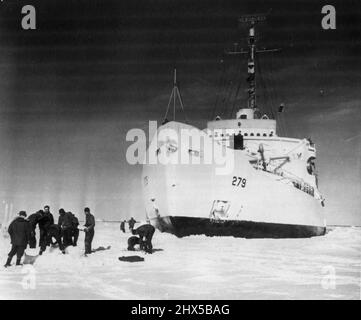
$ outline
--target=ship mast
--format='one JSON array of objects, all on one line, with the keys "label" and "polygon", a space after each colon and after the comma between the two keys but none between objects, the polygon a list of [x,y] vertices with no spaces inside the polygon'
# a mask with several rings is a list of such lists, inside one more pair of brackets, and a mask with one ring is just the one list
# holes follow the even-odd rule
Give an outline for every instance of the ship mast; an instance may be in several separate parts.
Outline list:
[{"label": "ship mast", "polygon": [[173,100],[173,121],[175,121],[176,115],[176,101],[178,97],[178,99],[181,109],[182,110],[184,114],[185,120],[187,123],[187,118],[185,114],[184,107],[181,95],[178,87],[177,80],[177,72],[176,68],[174,68],[173,81],[173,88],[170,96],[169,99],[166,112],[163,121],[163,123],[170,121],[167,118],[170,108],[172,102]]},{"label": "ship mast", "polygon": [[248,92],[248,102],[247,107],[256,110],[256,82],[255,61],[255,52],[256,48],[255,43],[255,21],[252,20],[252,21],[249,28],[249,36],[248,43],[249,47],[248,66],[248,74],[247,81],[249,85]]},{"label": "ship mast", "polygon": [[239,113],[240,115],[242,110],[248,109],[252,111],[252,119],[256,111],[258,111],[257,105],[256,86],[256,76],[255,55],[259,53],[270,52],[278,51],[280,49],[264,49],[258,50],[256,46],[256,24],[266,21],[266,14],[253,14],[251,15],[243,15],[239,18],[239,22],[248,26],[248,49],[246,50],[241,49],[240,51],[235,50],[225,53],[233,55],[248,54],[248,74],[247,78],[248,86],[248,97],[247,104],[246,108],[241,107],[237,113],[237,119]]}]

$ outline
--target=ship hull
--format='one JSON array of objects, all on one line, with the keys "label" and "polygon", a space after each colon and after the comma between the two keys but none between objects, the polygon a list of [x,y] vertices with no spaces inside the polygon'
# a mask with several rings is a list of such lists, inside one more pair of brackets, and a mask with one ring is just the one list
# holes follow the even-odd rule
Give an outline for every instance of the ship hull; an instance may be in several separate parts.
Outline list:
[{"label": "ship hull", "polygon": [[199,235],[203,234],[207,236],[230,236],[244,238],[307,238],[317,236],[323,236],[326,232],[326,228],[322,227],[305,225],[297,225],[259,222],[230,220],[214,220],[207,218],[200,218],[181,216],[173,217],[169,216],[151,219],[151,223],[157,227],[162,232],[167,232],[173,234],[178,237],[183,237],[193,235]]},{"label": "ship hull", "polygon": [[[179,141],[169,145],[169,141],[176,141],[176,136],[183,129],[193,129],[190,134],[193,138],[198,135],[202,137],[206,146],[215,142],[200,130],[182,123],[171,122],[159,128],[158,132],[164,129],[172,130],[174,137],[158,137],[153,139],[147,153],[148,159],[152,156],[158,159],[170,160],[166,163],[144,163],[142,176],[143,196],[146,214],[151,223],[162,232],[168,232],[180,237],[196,234],[204,234],[208,236],[230,236],[248,238],[304,238],[325,235],[326,223],[323,210],[319,201],[312,196],[294,187],[293,183],[287,183],[284,178],[252,167],[243,151],[229,149],[226,157],[232,160],[232,166],[227,171],[217,172],[220,166],[214,163],[186,164],[173,162],[181,153],[187,155],[191,158],[201,157],[206,151],[200,147],[192,147],[192,152],[188,152],[190,147]],[[213,145],[214,150],[219,147],[217,143]]]}]

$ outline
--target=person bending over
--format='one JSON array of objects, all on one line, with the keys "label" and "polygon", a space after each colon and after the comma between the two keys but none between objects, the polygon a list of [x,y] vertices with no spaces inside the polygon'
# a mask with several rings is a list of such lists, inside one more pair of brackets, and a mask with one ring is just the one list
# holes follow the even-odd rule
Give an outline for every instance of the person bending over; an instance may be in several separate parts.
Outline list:
[{"label": "person bending over", "polygon": [[153,252],[152,239],[155,229],[152,225],[148,224],[143,224],[137,228],[132,230],[132,234],[135,235],[139,235],[140,241],[140,245],[141,249],[148,253],[152,253]]}]

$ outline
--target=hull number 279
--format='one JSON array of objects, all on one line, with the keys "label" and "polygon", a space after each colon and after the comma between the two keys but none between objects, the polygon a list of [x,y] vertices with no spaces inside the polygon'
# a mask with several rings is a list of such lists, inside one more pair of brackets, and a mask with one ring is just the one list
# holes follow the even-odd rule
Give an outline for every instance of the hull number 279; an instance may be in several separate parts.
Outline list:
[{"label": "hull number 279", "polygon": [[240,187],[244,188],[246,185],[247,180],[244,178],[237,176],[233,176],[232,183],[233,186]]}]

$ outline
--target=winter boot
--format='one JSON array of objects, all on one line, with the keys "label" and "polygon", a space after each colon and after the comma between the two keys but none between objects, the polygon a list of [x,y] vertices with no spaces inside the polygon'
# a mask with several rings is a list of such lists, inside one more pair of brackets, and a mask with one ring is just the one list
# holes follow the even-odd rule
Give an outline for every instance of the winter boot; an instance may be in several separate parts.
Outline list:
[{"label": "winter boot", "polygon": [[16,264],[16,266],[22,266],[21,261],[20,263],[20,259],[17,259]]},{"label": "winter boot", "polygon": [[5,265],[4,266],[5,268],[11,266],[11,260],[12,260],[9,256],[8,258]]}]

